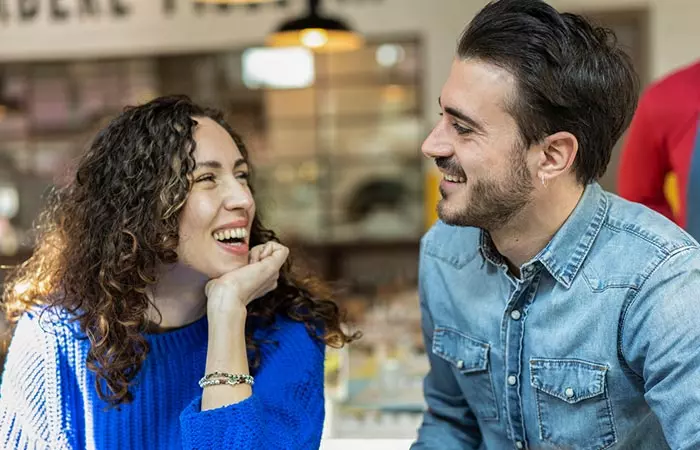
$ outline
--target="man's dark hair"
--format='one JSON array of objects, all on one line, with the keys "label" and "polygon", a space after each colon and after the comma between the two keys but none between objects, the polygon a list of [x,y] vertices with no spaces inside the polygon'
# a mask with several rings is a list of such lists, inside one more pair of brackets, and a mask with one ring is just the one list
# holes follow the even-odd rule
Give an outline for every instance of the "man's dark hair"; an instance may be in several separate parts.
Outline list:
[{"label": "man's dark hair", "polygon": [[516,81],[516,95],[506,106],[518,125],[524,144],[528,147],[549,135],[561,131],[567,131],[575,135],[579,143],[579,152],[573,166],[578,180],[585,185],[603,176],[609,162],[613,147],[629,124],[637,104],[639,83],[630,58],[617,44],[613,31],[595,26],[579,15],[559,12],[541,0],[498,0],[490,3],[479,12],[459,38],[457,54],[460,59],[477,59],[499,66],[512,74]]}]

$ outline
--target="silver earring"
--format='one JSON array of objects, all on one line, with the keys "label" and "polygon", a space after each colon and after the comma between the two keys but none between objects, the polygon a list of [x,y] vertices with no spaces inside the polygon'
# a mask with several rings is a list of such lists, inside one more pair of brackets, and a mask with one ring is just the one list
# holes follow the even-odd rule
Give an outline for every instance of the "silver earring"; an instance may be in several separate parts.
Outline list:
[{"label": "silver earring", "polygon": [[544,175],[542,174],[540,177],[542,184],[546,189],[547,186],[547,180],[546,180]]}]

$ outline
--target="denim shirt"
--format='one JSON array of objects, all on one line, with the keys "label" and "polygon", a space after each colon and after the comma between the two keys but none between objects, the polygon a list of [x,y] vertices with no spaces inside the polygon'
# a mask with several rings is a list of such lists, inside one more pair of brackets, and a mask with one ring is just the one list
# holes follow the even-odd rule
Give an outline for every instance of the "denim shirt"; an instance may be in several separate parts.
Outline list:
[{"label": "denim shirt", "polygon": [[423,384],[428,409],[413,449],[588,449],[700,449],[700,278],[700,250],[697,242],[670,221],[646,208],[603,191],[597,183],[588,186],[574,211],[542,252],[521,267],[521,278],[510,275],[505,261],[495,249],[487,233],[477,228],[453,227],[439,222],[422,238],[419,277],[423,332],[431,368]]}]

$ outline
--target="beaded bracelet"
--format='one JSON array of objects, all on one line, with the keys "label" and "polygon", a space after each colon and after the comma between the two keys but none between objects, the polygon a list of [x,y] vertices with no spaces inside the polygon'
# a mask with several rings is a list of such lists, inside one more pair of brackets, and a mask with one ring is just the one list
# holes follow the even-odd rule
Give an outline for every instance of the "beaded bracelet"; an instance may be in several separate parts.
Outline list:
[{"label": "beaded bracelet", "polygon": [[253,387],[254,379],[252,376],[245,374],[231,374],[219,372],[214,372],[204,376],[203,378],[199,380],[199,385],[201,389],[209,386],[222,385],[224,384],[232,386],[243,384],[247,384]]}]

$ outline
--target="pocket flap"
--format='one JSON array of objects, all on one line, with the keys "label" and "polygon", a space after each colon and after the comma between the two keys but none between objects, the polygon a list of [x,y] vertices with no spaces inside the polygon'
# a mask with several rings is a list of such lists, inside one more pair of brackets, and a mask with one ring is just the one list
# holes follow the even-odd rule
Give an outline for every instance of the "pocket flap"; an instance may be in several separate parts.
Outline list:
[{"label": "pocket flap", "polygon": [[433,353],[446,360],[463,373],[468,373],[484,371],[488,369],[488,362],[489,344],[470,337],[458,331],[447,328],[435,328],[433,336],[433,344],[432,349]]},{"label": "pocket flap", "polygon": [[530,363],[531,375],[531,385],[537,389],[571,404],[603,394],[605,390],[605,378],[608,367],[602,364],[598,364],[572,359],[532,359]]}]

